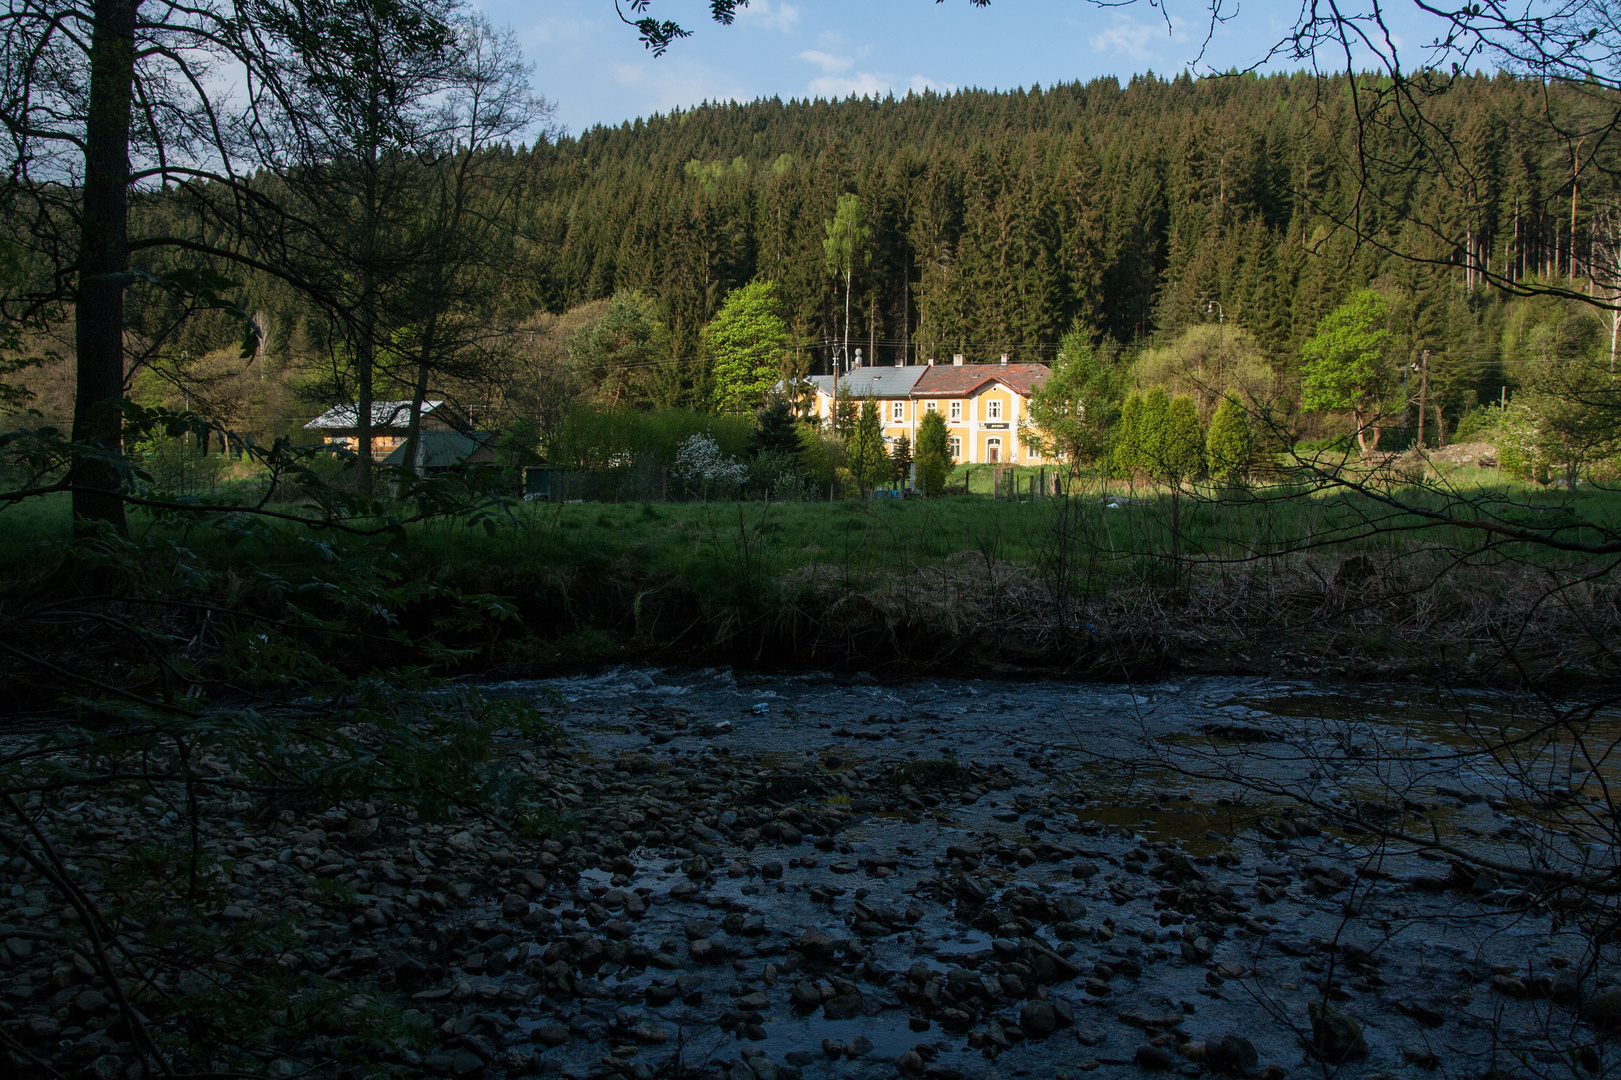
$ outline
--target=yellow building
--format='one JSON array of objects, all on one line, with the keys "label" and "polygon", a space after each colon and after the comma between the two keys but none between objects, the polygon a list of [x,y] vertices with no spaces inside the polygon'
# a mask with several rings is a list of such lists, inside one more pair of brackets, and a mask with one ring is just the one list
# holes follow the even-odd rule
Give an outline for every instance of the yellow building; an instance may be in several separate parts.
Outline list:
[{"label": "yellow building", "polygon": [[[1028,420],[1030,397],[1051,371],[1046,364],[962,364],[959,357],[953,364],[870,368],[858,367],[838,379],[838,389],[854,400],[877,399],[887,445],[904,434],[915,446],[918,426],[926,412],[941,412],[957,463],[1053,464],[1020,439],[1020,424]],[[834,403],[834,376],[814,376],[807,380],[816,388],[811,414],[826,423],[832,419]]]}]

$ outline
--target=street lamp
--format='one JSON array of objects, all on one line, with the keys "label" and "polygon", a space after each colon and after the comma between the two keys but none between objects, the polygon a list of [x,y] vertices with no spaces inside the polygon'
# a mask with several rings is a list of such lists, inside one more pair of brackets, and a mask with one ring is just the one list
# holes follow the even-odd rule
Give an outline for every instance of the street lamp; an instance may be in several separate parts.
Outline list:
[{"label": "street lamp", "polygon": [[1224,322],[1224,310],[1220,302],[1213,300],[1209,300],[1206,306],[1206,314],[1213,313],[1218,314],[1218,355],[1222,350],[1222,338],[1223,334],[1222,329]]}]

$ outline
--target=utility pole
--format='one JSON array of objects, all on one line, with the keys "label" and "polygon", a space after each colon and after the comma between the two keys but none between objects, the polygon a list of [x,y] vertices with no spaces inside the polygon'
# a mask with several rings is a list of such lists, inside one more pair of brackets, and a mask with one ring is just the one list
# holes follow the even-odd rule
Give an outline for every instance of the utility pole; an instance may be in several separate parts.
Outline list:
[{"label": "utility pole", "polygon": [[1420,403],[1417,436],[1417,445],[1421,451],[1424,445],[1424,433],[1427,392],[1427,366],[1430,350],[1426,348],[1422,352]]}]

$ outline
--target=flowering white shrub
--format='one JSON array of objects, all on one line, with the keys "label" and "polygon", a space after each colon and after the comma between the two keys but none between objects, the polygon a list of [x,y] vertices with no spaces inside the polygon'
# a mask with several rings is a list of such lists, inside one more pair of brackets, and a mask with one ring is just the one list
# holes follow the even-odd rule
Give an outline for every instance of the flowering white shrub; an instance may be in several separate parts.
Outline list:
[{"label": "flowering white shrub", "polygon": [[713,438],[707,434],[700,433],[692,436],[679,445],[674,472],[688,482],[706,486],[741,482],[747,477],[747,469],[744,464],[722,453]]}]

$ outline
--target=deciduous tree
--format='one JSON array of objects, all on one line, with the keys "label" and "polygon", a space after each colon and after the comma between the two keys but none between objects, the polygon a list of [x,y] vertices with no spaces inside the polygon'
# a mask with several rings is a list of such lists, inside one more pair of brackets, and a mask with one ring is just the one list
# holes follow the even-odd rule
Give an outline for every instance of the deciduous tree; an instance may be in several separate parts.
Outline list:
[{"label": "deciduous tree", "polygon": [[737,413],[751,411],[759,407],[778,380],[788,351],[788,333],[780,312],[776,286],[771,282],[758,279],[728,294],[722,308],[704,330],[703,341],[713,380],[713,406],[717,411]]},{"label": "deciduous tree", "polygon": [[1369,451],[1368,430],[1373,430],[1375,447],[1382,427],[1382,412],[1391,377],[1385,353],[1389,332],[1386,323],[1389,308],[1383,296],[1373,290],[1359,290],[1319,322],[1315,334],[1302,345],[1302,405],[1309,411],[1349,411],[1352,415],[1359,447],[1363,455]]}]

